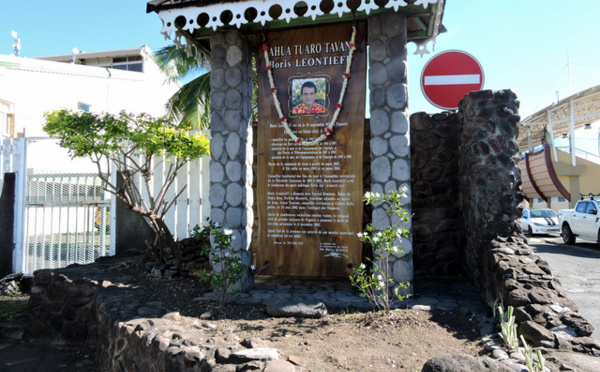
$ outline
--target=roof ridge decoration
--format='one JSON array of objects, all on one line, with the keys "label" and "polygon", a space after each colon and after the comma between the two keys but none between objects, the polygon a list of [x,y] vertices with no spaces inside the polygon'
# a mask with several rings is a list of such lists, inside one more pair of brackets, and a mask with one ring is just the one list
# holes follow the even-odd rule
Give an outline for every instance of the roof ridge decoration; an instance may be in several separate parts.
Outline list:
[{"label": "roof ridge decoration", "polygon": [[[164,10],[158,13],[164,23],[161,32],[166,36],[176,30],[175,19],[180,16],[184,16],[187,21],[183,29],[191,33],[200,28],[211,28],[215,30],[219,27],[225,26],[220,17],[222,13],[228,11],[232,13],[233,18],[230,24],[239,28],[242,24],[259,23],[264,26],[266,22],[276,20],[269,13],[270,8],[276,5],[282,8],[281,16],[276,19],[282,19],[289,23],[291,19],[303,17],[310,17],[314,20],[325,13],[320,8],[321,0],[303,0],[283,3],[279,0],[258,0],[238,3],[222,3],[203,6]],[[333,1],[333,8],[328,14],[338,14],[339,18],[345,13],[354,11],[348,7],[345,1]],[[355,10],[359,12],[364,11],[369,14],[371,10],[377,10],[380,6],[373,0],[360,0],[360,6]],[[396,12],[400,7],[408,6],[406,0],[389,0],[384,8],[393,8]],[[304,3],[307,7],[306,13],[300,16],[293,11],[297,3]],[[248,21],[245,16],[246,11],[253,7],[257,12],[256,18]],[[438,0],[416,0],[415,5],[421,5],[425,8],[430,4],[435,4]],[[196,21],[201,14],[208,14],[208,22],[204,25],[199,25]]]},{"label": "roof ridge decoration", "polygon": [[[158,14],[163,23],[162,33],[166,39],[171,39],[171,34],[175,33],[174,43],[179,47],[184,47],[181,42],[181,36],[185,36],[186,44],[185,48],[191,53],[191,45],[195,44],[175,26],[176,19],[183,16],[185,20],[184,26],[180,29],[189,35],[193,34],[195,30],[203,28],[211,28],[216,31],[218,27],[229,26],[234,26],[238,28],[246,24],[259,23],[264,26],[267,22],[277,20],[284,20],[288,23],[293,19],[305,17],[309,17],[314,20],[319,16],[327,14],[336,14],[340,17],[353,11],[369,13],[382,7],[396,11],[400,8],[410,5],[404,0],[390,0],[384,5],[377,5],[375,0],[357,0],[361,3],[355,10],[347,6],[347,1],[332,0],[333,8],[326,14],[320,7],[323,0],[302,0],[281,2],[281,0],[252,0],[232,3],[219,3],[201,6],[192,6],[159,11]],[[444,0],[415,0],[412,5],[422,5],[425,10],[431,4],[435,4]],[[429,52],[423,42],[416,42],[418,48],[415,54],[423,55]],[[231,21],[226,25],[222,20],[221,15],[228,12],[232,15]],[[294,10],[297,5],[306,6],[306,12],[299,16]],[[279,7],[281,11],[280,15],[275,18],[269,12],[274,7]],[[256,17],[252,19],[247,19],[248,9],[255,9]],[[434,44],[440,24],[436,24],[432,40]],[[203,20],[203,24],[199,24],[197,20]]]}]

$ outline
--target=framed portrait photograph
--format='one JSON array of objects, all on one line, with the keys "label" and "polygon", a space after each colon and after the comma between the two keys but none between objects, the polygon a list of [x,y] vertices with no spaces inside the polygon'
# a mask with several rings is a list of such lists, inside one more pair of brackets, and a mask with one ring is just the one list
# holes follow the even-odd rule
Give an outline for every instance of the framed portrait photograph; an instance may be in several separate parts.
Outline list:
[{"label": "framed portrait photograph", "polygon": [[329,114],[329,96],[330,76],[325,74],[306,74],[299,76],[292,76],[289,80],[289,93],[290,97],[289,104],[289,116],[292,117],[308,116],[327,117]]}]

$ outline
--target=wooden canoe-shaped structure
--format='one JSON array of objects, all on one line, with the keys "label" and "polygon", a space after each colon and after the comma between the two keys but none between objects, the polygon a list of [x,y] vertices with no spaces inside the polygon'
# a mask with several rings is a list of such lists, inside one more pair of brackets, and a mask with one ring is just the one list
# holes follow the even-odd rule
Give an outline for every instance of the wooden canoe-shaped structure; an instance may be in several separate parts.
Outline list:
[{"label": "wooden canoe-shaped structure", "polygon": [[548,145],[544,145],[543,149],[536,153],[526,153],[519,163],[519,167],[521,172],[522,190],[527,198],[540,198],[547,200],[551,197],[562,196],[571,201],[571,195],[562,184],[553,165],[551,153],[551,147]]}]

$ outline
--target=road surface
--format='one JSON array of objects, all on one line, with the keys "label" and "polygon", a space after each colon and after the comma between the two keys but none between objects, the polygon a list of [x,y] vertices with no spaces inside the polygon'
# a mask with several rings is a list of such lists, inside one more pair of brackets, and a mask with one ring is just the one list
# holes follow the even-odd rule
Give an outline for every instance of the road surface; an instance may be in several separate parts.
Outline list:
[{"label": "road surface", "polygon": [[578,239],[574,245],[565,245],[560,236],[540,235],[529,237],[529,244],[536,253],[548,262],[554,276],[558,278],[570,297],[579,306],[579,311],[594,327],[594,332],[592,336],[596,339],[600,339],[600,250],[597,244]]}]

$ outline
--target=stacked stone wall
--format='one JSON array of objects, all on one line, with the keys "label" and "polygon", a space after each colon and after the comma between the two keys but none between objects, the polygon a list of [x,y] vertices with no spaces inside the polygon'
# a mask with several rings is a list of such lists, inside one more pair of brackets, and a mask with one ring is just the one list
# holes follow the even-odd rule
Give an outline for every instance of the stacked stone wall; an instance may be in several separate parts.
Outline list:
[{"label": "stacked stone wall", "polygon": [[589,322],[581,316],[557,279],[553,276],[547,263],[532,251],[518,223],[521,212],[518,206],[523,197],[520,191],[520,176],[518,168],[519,150],[516,140],[518,136],[518,99],[512,91],[487,91],[471,92],[462,100],[458,111],[431,115],[420,113],[411,116],[411,152],[413,204],[413,241],[415,249],[415,273],[425,276],[467,275],[479,289],[485,302],[501,300],[505,306],[513,306],[520,333],[533,345],[590,352],[599,348],[587,338],[594,331]]},{"label": "stacked stone wall", "polygon": [[36,271],[31,292],[29,333],[33,337],[58,346],[88,346],[94,350],[98,371],[144,371],[151,372],[174,371],[236,371],[259,370],[284,371],[293,370],[292,364],[280,358],[277,349],[268,347],[268,343],[255,337],[243,339],[228,328],[220,328],[210,322],[195,318],[182,316],[177,312],[169,312],[167,305],[152,300],[151,288],[140,287],[134,284],[134,278],[130,275],[118,273],[118,268],[124,265],[133,265],[142,260],[139,256],[129,257],[104,257],[89,265],[81,266],[76,265],[63,269]]},{"label": "stacked stone wall", "polygon": [[458,115],[462,125],[459,149],[460,155],[460,184],[462,195],[462,208],[467,244],[465,252],[465,266],[467,274],[477,283],[485,283],[485,274],[481,270],[483,259],[482,254],[496,236],[508,237],[520,232],[517,221],[520,216],[518,205],[523,199],[519,186],[520,176],[517,165],[519,158],[519,149],[517,141],[519,116],[518,111],[519,103],[515,94],[510,90],[494,92],[487,90],[467,94],[461,102]]},{"label": "stacked stone wall", "polygon": [[571,300],[557,278],[553,277],[548,263],[535,254],[528,244],[521,232],[506,236],[498,235],[492,240],[484,243],[480,241],[478,247],[466,247],[478,250],[477,254],[480,258],[479,270],[481,282],[475,282],[487,302],[501,300],[504,307],[513,306],[519,332],[531,345],[570,350],[600,355],[600,347],[589,337],[593,332],[593,326],[579,314],[576,304]]},{"label": "stacked stone wall", "polygon": [[412,115],[410,121],[412,203],[413,209],[413,235],[415,276],[435,276],[458,275],[462,272],[461,268],[462,248],[464,244],[464,232],[460,202],[460,192],[458,162],[459,158],[458,141],[461,127],[456,113],[447,112],[433,115],[419,113]]},{"label": "stacked stone wall", "polygon": [[576,305],[568,298],[565,290],[552,274],[548,264],[531,250],[518,223],[521,213],[518,205],[524,199],[520,187],[520,176],[518,167],[519,149],[517,142],[519,117],[518,112],[519,103],[515,94],[511,90],[471,92],[461,101],[458,114],[462,127],[459,147],[460,159],[459,164],[462,207],[466,244],[464,250],[463,270],[480,289],[485,301],[501,300],[505,306],[513,306],[518,324],[518,332],[533,345],[598,353],[597,346],[587,340],[594,330],[591,324],[578,313]]}]

